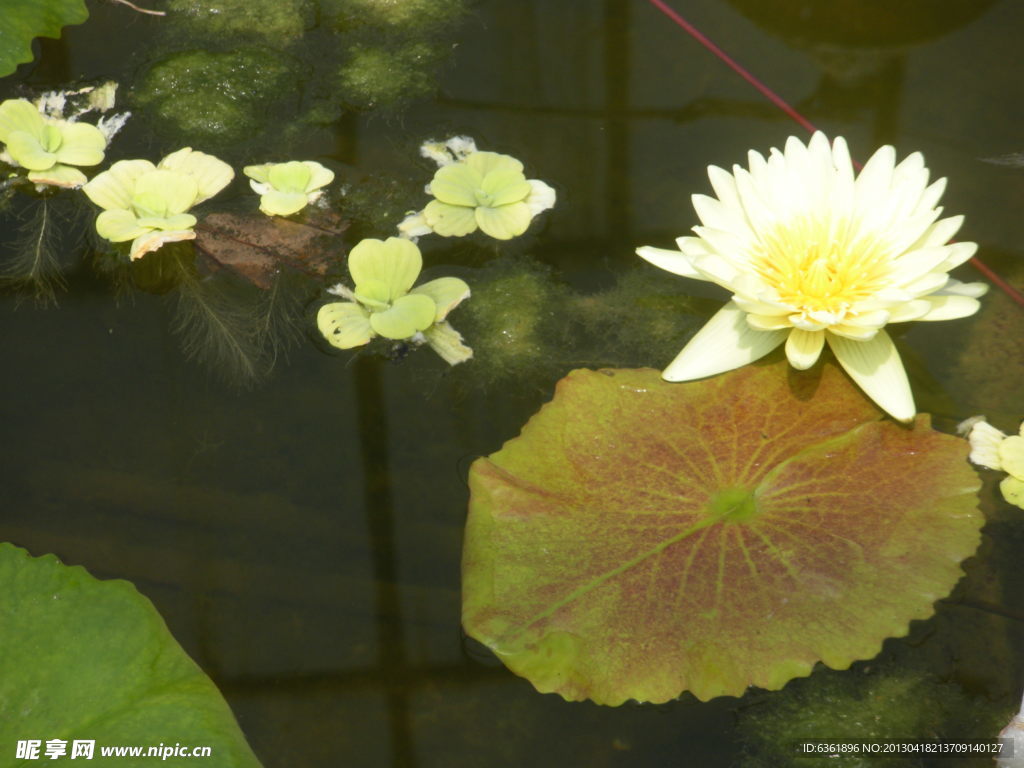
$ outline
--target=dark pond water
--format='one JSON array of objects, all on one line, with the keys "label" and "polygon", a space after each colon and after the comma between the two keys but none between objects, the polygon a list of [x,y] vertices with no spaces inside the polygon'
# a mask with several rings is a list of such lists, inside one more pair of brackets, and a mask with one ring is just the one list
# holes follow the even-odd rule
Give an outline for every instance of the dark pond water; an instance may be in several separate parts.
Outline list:
[{"label": "dark pond water", "polygon": [[[87,218],[62,225],[59,244],[67,285],[50,307],[10,292],[0,297],[4,375],[0,383],[2,539],[88,567],[99,578],[127,578],[155,603],[179,642],[221,688],[265,766],[720,766],[754,764],[760,736],[751,714],[775,706],[769,694],[609,709],[540,694],[461,633],[459,566],[470,460],[498,449],[551,394],[555,380],[580,363],[663,366],[683,339],[653,340],[649,350],[563,335],[490,368],[479,360],[451,372],[426,348],[400,360],[328,354],[306,327],[268,375],[243,387],[229,365],[189,358],[181,340],[179,293],[125,289],[91,257]],[[352,87],[339,105],[318,65],[346,59],[330,46],[388,45],[380,26],[361,30],[357,18],[339,39],[308,15],[287,54],[301,63],[268,101],[252,100],[253,123],[219,145],[183,133],[142,93],[147,71],[175,51],[220,49],[195,31],[112,4],[91,3],[91,21],[42,46],[40,59],[0,82],[0,99],[81,80],[119,79],[136,113],[108,157],[159,157],[187,143],[240,165],[286,155],[321,159],[339,169],[359,234],[383,236],[405,208],[424,203],[420,190],[432,171],[415,153],[420,141],[460,134],[524,160],[531,174],[556,186],[560,200],[523,239],[498,249],[478,244],[423,242],[427,265],[471,280],[494,259],[530,257],[576,295],[604,290],[640,268],[636,245],[667,245],[696,222],[689,195],[707,191],[706,165],[742,162],[749,147],[763,151],[803,132],[650,4],[641,0],[493,0],[469,4],[465,15],[419,31],[395,31],[427,52],[391,61],[410,96],[371,98]],[[1019,2],[771,2],[767,0],[691,0],[677,9],[831,135],[844,135],[861,159],[888,142],[902,154],[922,150],[934,175],[950,177],[945,210],[968,216],[960,237],[981,243],[980,256],[1020,286],[1024,170],[982,161],[1024,150],[1024,84],[1019,67],[1024,8]],[[1013,563],[1022,547],[1021,529],[987,483],[982,496],[992,520],[970,576],[930,622],[916,622],[909,641],[889,641],[881,665],[924,654],[941,682],[955,685],[984,722],[1004,721],[1019,693],[1022,593]],[[974,413],[987,413],[1009,430],[1023,414],[1022,360],[1012,306],[1000,299],[996,333],[970,321],[910,328],[901,341],[921,409],[932,411],[943,429]],[[7,252],[32,203],[16,200],[2,223]],[[282,120],[316,106],[323,118],[294,131]],[[679,279],[669,290],[717,300],[717,291]],[[231,192],[207,208],[233,205]],[[871,675],[871,663],[845,674]]]}]

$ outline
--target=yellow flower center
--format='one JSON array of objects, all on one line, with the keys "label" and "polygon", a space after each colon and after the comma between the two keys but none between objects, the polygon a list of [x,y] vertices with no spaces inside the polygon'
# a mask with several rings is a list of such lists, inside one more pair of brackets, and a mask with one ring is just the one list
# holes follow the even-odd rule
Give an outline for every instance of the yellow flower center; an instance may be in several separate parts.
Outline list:
[{"label": "yellow flower center", "polygon": [[759,276],[776,290],[782,302],[806,313],[829,313],[839,320],[860,301],[877,293],[886,283],[891,270],[890,252],[885,243],[873,237],[858,237],[847,221],[835,221],[826,218],[804,218],[789,222],[760,237],[750,263]]}]

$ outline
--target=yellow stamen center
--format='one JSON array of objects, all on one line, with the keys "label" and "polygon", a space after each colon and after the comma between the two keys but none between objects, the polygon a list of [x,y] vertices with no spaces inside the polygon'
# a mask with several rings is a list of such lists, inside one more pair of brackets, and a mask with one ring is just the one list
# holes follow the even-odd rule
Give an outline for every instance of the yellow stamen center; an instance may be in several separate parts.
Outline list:
[{"label": "yellow stamen center", "polygon": [[873,238],[857,237],[847,221],[832,221],[826,218],[801,218],[782,225],[762,236],[751,259],[751,265],[764,281],[776,290],[782,302],[804,313],[828,313],[835,316],[837,322],[857,303],[877,293],[885,284],[891,269],[889,250],[884,243]]}]

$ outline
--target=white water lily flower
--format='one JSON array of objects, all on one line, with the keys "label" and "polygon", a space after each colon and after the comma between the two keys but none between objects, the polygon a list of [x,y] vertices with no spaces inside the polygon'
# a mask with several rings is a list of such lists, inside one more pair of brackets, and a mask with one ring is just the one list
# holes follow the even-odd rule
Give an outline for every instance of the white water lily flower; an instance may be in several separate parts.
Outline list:
[{"label": "white water lily flower", "polygon": [[112,243],[133,240],[129,258],[137,259],[169,242],[195,239],[196,217],[187,211],[221,191],[233,179],[234,173],[228,164],[211,155],[184,148],[169,155],[155,166],[149,160],[131,160],[119,161],[85,185],[82,189],[92,201],[103,209],[96,221],[97,232]]},{"label": "white water lily flower", "polygon": [[974,420],[967,436],[971,446],[970,461],[987,468],[1006,472],[1008,476],[1001,481],[1000,488],[1005,499],[1016,506],[1024,508],[1024,423],[1022,423],[1018,435],[1008,436],[982,419]]},{"label": "white water lily flower", "polygon": [[0,103],[0,141],[6,145],[0,159],[28,170],[27,178],[36,184],[72,188],[80,187],[86,183],[86,177],[76,166],[94,166],[103,161],[108,139],[97,127],[88,123],[74,122],[47,115],[26,99],[11,99]]},{"label": "white water lily flower", "polygon": [[792,367],[805,370],[816,363],[826,341],[849,376],[883,409],[904,423],[914,419],[915,405],[898,352],[883,326],[895,322],[956,319],[974,314],[987,287],[981,283],[963,284],[949,277],[948,271],[970,259],[978,247],[972,242],[949,243],[963,221],[962,215],[939,219],[942,209],[936,205],[945,187],[945,178],[930,184],[922,155],[916,151],[897,165],[893,146],[880,147],[856,178],[845,141],[837,137],[831,146],[824,135],[816,132],[807,146],[791,136],[782,152],[774,148],[767,159],[751,150],[747,169],[734,165],[732,174],[713,165],[707,169],[716,198],[696,194],[692,200],[703,225],[692,228],[697,236],[677,238],[678,251],[645,246],[636,252],[654,265],[683,276],[713,282],[732,292],[732,299],[700,330],[662,374],[668,381],[683,381],[714,375],[753,362],[783,344]]},{"label": "white water lily flower", "polygon": [[471,294],[468,285],[459,278],[444,277],[413,287],[422,267],[422,257],[417,246],[409,240],[393,237],[386,240],[364,239],[351,250],[348,256],[348,267],[355,285],[354,291],[342,285],[331,290],[347,300],[326,304],[319,309],[317,318],[318,328],[330,344],[341,349],[348,349],[366,344],[375,336],[396,340],[411,340],[416,343],[426,342],[451,365],[470,359],[473,351],[462,343],[462,337],[445,321],[449,312]]},{"label": "white water lily flower", "polygon": [[261,196],[260,210],[268,215],[287,216],[298,212],[308,204],[315,202],[321,195],[324,187],[333,181],[334,173],[319,163],[312,161],[291,161],[282,163],[245,166],[243,171],[250,179],[250,185],[255,192]]}]

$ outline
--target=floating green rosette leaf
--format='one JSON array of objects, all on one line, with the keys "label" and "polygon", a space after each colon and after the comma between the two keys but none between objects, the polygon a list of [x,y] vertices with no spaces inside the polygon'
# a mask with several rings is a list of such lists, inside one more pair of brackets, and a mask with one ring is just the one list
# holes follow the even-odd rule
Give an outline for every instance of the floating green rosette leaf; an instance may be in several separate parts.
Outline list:
[{"label": "floating green rosette leaf", "polygon": [[463,557],[463,622],[468,633],[493,649],[511,670],[528,678],[538,690],[615,706],[629,699],[663,703],[689,690],[703,701],[721,695],[741,695],[749,685],[775,690],[821,661],[836,669],[878,654],[884,638],[906,634],[910,620],[927,618],[961,576],[960,562],[976,550],[982,519],[976,508],[978,479],[966,462],[967,442],[932,430],[925,415],[909,428],[887,419],[831,362],[814,372],[787,372],[785,362],[743,368],[715,378],[684,384],[665,383],[655,370],[575,370],[559,383],[554,399],[495,455],[476,461],[470,472],[471,501]]},{"label": "floating green rosette leaf", "polygon": [[125,580],[97,581],[81,567],[66,567],[52,555],[36,558],[8,543],[0,543],[0,767],[27,764],[16,756],[17,741],[41,740],[40,756],[48,740],[65,740],[68,760],[75,740],[94,741],[95,753],[89,765],[181,765],[204,761],[193,757],[145,757],[138,759],[100,756],[100,746],[205,746],[212,750],[204,762],[225,768],[259,768],[260,764],[250,750],[229,709],[213,683],[181,649],[150,602]]},{"label": "floating green rosette leaf", "polygon": [[12,74],[18,65],[32,60],[31,42],[35,37],[44,36],[58,39],[64,26],[83,23],[89,16],[84,0],[4,0],[0,14],[0,77]]}]

